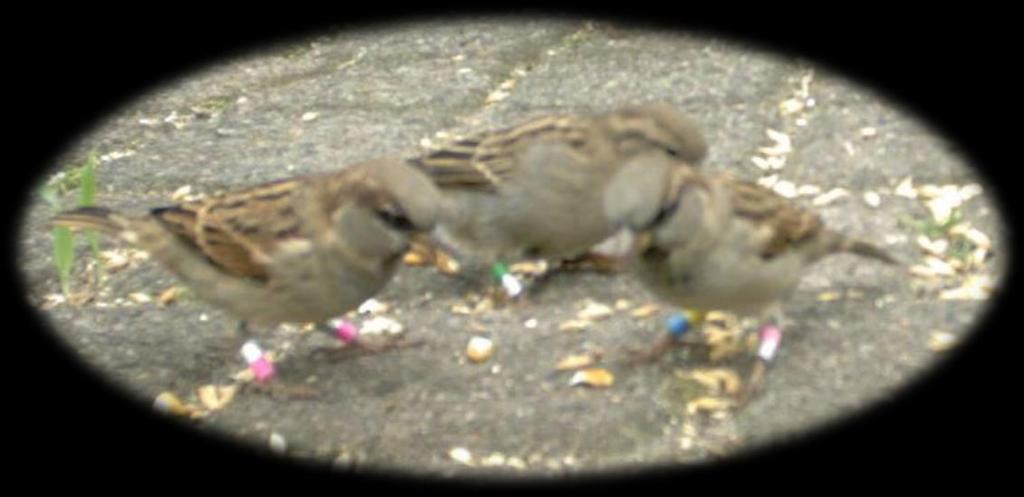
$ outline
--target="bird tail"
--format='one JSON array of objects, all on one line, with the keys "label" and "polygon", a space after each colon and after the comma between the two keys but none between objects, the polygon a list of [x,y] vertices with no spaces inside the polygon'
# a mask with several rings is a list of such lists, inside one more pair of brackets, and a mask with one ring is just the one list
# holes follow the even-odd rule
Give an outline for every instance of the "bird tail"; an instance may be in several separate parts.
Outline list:
[{"label": "bird tail", "polygon": [[126,230],[128,221],[125,217],[109,209],[101,207],[82,207],[63,212],[53,217],[50,222],[54,226],[65,227],[77,230],[90,229],[112,235],[118,235]]},{"label": "bird tail", "polygon": [[845,252],[881,261],[887,264],[897,265],[900,262],[892,256],[885,250],[873,244],[860,240],[844,237],[839,237],[836,252]]}]

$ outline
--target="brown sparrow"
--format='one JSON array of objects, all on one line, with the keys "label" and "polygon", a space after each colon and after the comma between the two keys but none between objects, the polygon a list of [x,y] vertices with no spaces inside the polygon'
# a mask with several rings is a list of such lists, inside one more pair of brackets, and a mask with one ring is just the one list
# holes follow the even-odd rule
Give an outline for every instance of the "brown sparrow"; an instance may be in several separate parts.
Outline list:
[{"label": "brown sparrow", "polygon": [[433,228],[438,212],[439,192],[425,175],[398,160],[384,159],[357,164],[335,172],[281,180],[181,204],[157,208],[138,216],[125,215],[100,207],[79,208],[53,217],[54,225],[105,232],[141,248],[192,288],[196,296],[241,318],[243,331],[249,322],[270,326],[283,322],[320,322],[341,315],[377,293],[392,277],[413,236]]},{"label": "brown sparrow", "polygon": [[607,182],[620,165],[634,155],[655,151],[692,163],[699,163],[707,153],[707,145],[699,128],[669,104],[656,103],[590,116],[564,115],[540,117],[510,128],[482,133],[458,141],[409,161],[429,175],[442,190],[445,199],[436,236],[443,245],[469,251],[479,262],[490,263],[527,258],[555,259],[578,256],[613,233],[602,211],[602,193]]},{"label": "brown sparrow", "polygon": [[[828,230],[819,216],[800,207],[770,190],[727,174],[705,175],[682,163],[674,162],[661,155],[637,157],[621,169],[610,182],[604,196],[604,210],[611,224],[630,229],[637,235],[632,263],[633,271],[653,293],[670,303],[696,311],[722,310],[745,314],[770,314],[775,325],[762,328],[762,339],[768,339],[760,354],[766,363],[781,337],[781,304],[796,288],[806,267],[830,254],[849,253],[893,264],[896,260],[877,246]],[[657,358],[672,343],[673,337],[666,335],[649,354],[647,358]],[[764,365],[758,361],[755,384],[760,380]]]}]

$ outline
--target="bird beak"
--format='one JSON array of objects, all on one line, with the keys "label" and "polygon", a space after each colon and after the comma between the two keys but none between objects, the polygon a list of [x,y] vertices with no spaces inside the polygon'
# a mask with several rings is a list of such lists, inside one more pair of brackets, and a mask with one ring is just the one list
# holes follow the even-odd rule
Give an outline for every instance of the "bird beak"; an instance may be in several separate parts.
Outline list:
[{"label": "bird beak", "polygon": [[644,231],[637,235],[636,243],[634,245],[636,251],[641,253],[648,249],[653,243],[653,236],[652,232],[648,231]]}]

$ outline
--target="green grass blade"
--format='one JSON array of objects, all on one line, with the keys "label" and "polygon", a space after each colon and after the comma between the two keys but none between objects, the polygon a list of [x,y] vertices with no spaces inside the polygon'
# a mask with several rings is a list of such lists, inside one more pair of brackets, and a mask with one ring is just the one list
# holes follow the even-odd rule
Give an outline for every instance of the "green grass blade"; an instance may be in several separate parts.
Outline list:
[{"label": "green grass blade", "polygon": [[[94,152],[91,152],[81,167],[81,171],[79,189],[79,206],[94,206],[97,188],[96,173],[95,171],[97,162],[96,156]],[[96,233],[90,230],[86,234],[87,239],[94,259],[99,260],[99,252],[98,237]]]},{"label": "green grass blade", "polygon": [[96,177],[95,168],[97,160],[94,153],[90,153],[88,157],[81,168],[79,188],[79,206],[94,206],[96,194]]},{"label": "green grass blade", "polygon": [[63,227],[55,227],[53,232],[54,246],[54,259],[60,280],[63,293],[66,295],[70,295],[70,279],[73,260],[73,238],[70,229]]}]

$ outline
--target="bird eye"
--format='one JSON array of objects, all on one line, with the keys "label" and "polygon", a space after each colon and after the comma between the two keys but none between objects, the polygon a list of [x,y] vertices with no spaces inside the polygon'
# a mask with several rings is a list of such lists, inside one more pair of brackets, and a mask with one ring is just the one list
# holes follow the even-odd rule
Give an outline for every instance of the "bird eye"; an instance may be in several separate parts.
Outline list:
[{"label": "bird eye", "polygon": [[378,217],[385,223],[394,228],[403,231],[411,231],[415,228],[411,220],[403,214],[389,209],[376,209],[375,212]]}]

